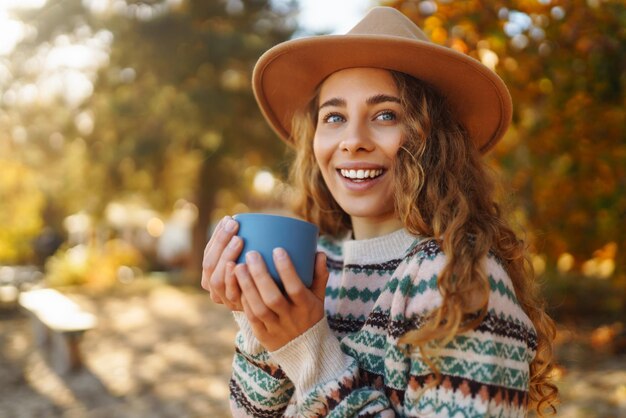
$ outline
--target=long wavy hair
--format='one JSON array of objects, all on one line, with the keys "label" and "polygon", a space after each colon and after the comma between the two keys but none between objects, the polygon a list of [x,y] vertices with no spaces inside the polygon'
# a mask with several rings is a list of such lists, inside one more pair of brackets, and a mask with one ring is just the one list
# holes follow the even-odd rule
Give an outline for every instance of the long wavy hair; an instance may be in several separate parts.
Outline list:
[{"label": "long wavy hair", "polygon": [[[543,416],[545,410],[553,414],[558,400],[558,390],[550,380],[553,363],[552,342],[556,334],[554,322],[546,313],[524,242],[518,238],[504,219],[499,206],[494,200],[495,186],[481,154],[459,122],[454,117],[444,97],[428,84],[403,73],[391,71],[399,91],[405,114],[403,118],[405,140],[398,153],[393,171],[395,182],[395,212],[411,234],[436,238],[447,258],[447,263],[437,281],[442,297],[442,305],[432,312],[424,325],[404,335],[401,341],[418,347],[436,376],[434,384],[440,382],[440,373],[425,353],[426,344],[445,345],[457,334],[476,327],[486,315],[490,286],[483,262],[490,250],[503,262],[513,284],[518,301],[537,331],[537,353],[530,366],[529,406]],[[296,147],[296,155],[290,171],[290,179],[298,194],[294,204],[295,213],[319,226],[321,233],[337,237],[351,230],[351,218],[335,201],[325,183],[314,156],[312,139],[315,133],[319,92],[319,87],[309,104],[294,116],[292,131]]]}]

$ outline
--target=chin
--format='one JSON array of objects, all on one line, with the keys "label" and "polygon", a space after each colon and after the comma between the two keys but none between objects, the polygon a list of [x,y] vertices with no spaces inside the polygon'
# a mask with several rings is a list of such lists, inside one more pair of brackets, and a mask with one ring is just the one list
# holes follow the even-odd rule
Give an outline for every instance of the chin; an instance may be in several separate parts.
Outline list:
[{"label": "chin", "polygon": [[366,209],[362,207],[352,207],[342,206],[342,208],[350,217],[366,218],[381,219],[390,218],[394,216],[394,211],[389,209]]}]

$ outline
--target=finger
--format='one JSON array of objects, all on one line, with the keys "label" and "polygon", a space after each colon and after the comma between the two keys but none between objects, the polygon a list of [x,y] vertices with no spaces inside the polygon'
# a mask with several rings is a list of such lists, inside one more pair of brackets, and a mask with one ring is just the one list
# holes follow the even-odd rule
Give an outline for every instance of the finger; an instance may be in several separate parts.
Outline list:
[{"label": "finger", "polygon": [[204,250],[203,255],[203,264],[201,280],[201,287],[206,290],[210,290],[209,285],[210,273],[208,273],[204,267],[207,254],[215,240],[215,237],[223,227],[223,225],[228,218],[228,215],[219,221],[211,237],[207,243]]},{"label": "finger", "polygon": [[232,237],[232,236],[236,234],[238,227],[237,221],[229,217],[226,217],[222,226],[217,229],[213,234],[208,244],[204,255],[203,264],[203,268],[214,268],[220,255]]},{"label": "finger", "polygon": [[274,312],[279,314],[284,313],[289,306],[289,302],[284,296],[268,271],[265,263],[259,253],[255,251],[251,251],[246,254],[246,264],[253,279],[257,289],[265,305]]},{"label": "finger", "polygon": [[256,317],[253,312],[249,304],[243,294],[241,299],[243,311],[245,315],[253,329],[253,331],[259,331],[266,332],[267,330],[263,322]]},{"label": "finger", "polygon": [[242,311],[241,292],[234,273],[235,263],[231,261],[226,263],[225,272],[225,294],[226,298],[231,304],[230,309]]},{"label": "finger", "polygon": [[266,324],[277,320],[277,316],[264,302],[257,289],[253,279],[249,272],[248,268],[246,264],[240,264],[235,267],[235,274],[243,296],[249,305],[251,313],[257,318]]},{"label": "finger", "polygon": [[209,283],[210,277],[207,272],[203,269],[202,268],[201,281],[201,287],[205,290],[209,291],[210,290]]},{"label": "finger", "polygon": [[225,216],[219,221],[214,230],[206,246],[205,245],[204,255],[206,255],[208,251],[215,239],[215,236],[222,230],[225,223],[230,218],[229,216]]},{"label": "finger", "polygon": [[[219,304],[226,304],[226,300],[225,298],[223,289],[220,289],[219,285],[216,285],[210,277],[206,282],[206,288],[203,283],[203,288],[209,291],[209,294],[212,301]],[[203,272],[203,281],[207,273]]]},{"label": "finger", "polygon": [[304,302],[308,290],[297,273],[294,266],[287,253],[283,248],[275,248],[273,252],[273,256],[276,267],[286,292],[291,300],[296,304]]},{"label": "finger", "polygon": [[225,304],[224,300],[219,296],[217,292],[210,291],[209,294],[210,297],[213,302],[219,304]]},{"label": "finger", "polygon": [[[222,254],[225,248],[229,242],[236,233],[239,224],[234,220],[229,218],[224,224],[222,228],[214,233],[211,239],[213,242],[207,246],[207,250],[203,258],[203,269],[206,273],[204,277],[206,279],[211,277],[216,268]],[[205,282],[202,287],[208,284]]]},{"label": "finger", "polygon": [[324,300],[326,288],[329,276],[327,265],[327,255],[319,251],[316,255],[315,263],[314,276],[311,288],[311,290],[319,300]]},{"label": "finger", "polygon": [[210,278],[209,282],[209,286],[211,293],[216,293],[223,301],[227,300],[225,293],[225,267],[228,262],[234,262],[238,257],[243,247],[243,242],[241,238],[237,236],[233,236],[221,255],[217,265]]}]

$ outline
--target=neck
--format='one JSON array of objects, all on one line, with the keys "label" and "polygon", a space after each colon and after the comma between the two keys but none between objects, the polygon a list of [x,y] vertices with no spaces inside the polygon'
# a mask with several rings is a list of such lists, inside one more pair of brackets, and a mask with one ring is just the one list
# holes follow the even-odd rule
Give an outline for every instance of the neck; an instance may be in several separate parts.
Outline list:
[{"label": "neck", "polygon": [[352,216],[351,218],[354,237],[357,240],[369,239],[374,238],[388,234],[402,228],[403,226],[402,222],[398,219],[394,217],[381,219],[356,217]]}]

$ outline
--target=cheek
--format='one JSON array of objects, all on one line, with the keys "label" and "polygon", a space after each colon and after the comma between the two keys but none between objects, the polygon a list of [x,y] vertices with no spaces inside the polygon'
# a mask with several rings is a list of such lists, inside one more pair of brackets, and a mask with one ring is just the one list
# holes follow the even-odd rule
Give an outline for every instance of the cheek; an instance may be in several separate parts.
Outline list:
[{"label": "cheek", "polygon": [[320,153],[320,151],[317,139],[315,138],[314,137],[312,146],[313,148],[313,154],[315,159],[319,166],[320,159],[319,155]]},{"label": "cheek", "polygon": [[322,177],[323,178],[325,183],[326,183],[325,167],[322,153],[317,143],[318,142],[314,140],[313,145],[313,155],[318,172]]},{"label": "cheek", "polygon": [[314,138],[313,143],[313,152],[315,160],[318,166],[323,173],[325,167],[329,160],[328,151],[322,146],[320,141],[316,138]]},{"label": "cheek", "polygon": [[392,160],[394,163],[398,159],[398,155],[403,152],[401,148],[403,147],[404,141],[400,139],[397,139],[399,140],[389,143],[389,144],[384,151],[388,158]]},{"label": "cheek", "polygon": [[320,142],[314,140],[313,145],[313,151],[316,164],[323,181],[327,188],[332,189],[333,177],[333,171],[331,170],[332,150],[327,145],[326,147],[319,145],[324,143]]}]

